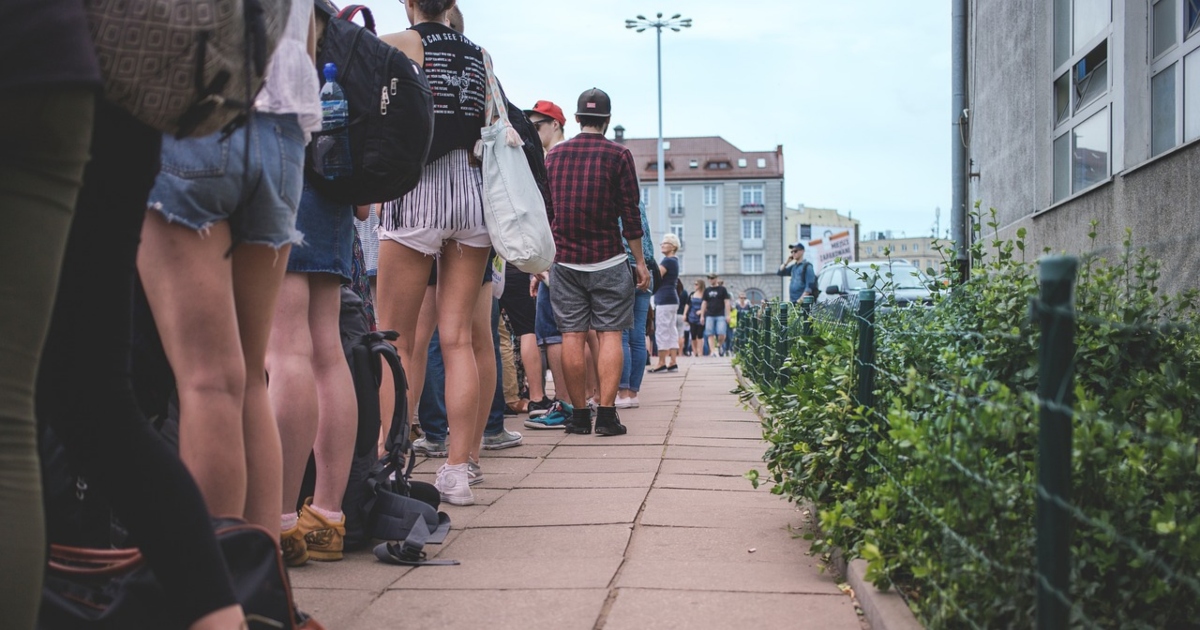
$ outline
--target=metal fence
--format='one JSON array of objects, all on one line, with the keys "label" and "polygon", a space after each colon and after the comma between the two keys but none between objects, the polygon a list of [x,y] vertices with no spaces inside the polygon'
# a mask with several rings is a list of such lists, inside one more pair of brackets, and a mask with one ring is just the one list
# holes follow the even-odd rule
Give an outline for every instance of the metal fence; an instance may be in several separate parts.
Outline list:
[{"label": "metal fence", "polygon": [[[1042,260],[1039,275],[1040,294],[1032,303],[1031,316],[1040,331],[1037,390],[1020,393],[1034,405],[1012,412],[1026,414],[1032,406],[1037,408],[1037,477],[1032,487],[1016,491],[1035,494],[1036,520],[1028,525],[1035,535],[1035,566],[1013,566],[997,560],[967,534],[956,530],[922,497],[902,485],[901,493],[928,527],[938,530],[948,550],[966,561],[1027,585],[1031,592],[1036,589],[1036,627],[1043,630],[1077,627],[1112,627],[1109,621],[1091,618],[1071,593],[1073,529],[1088,528],[1105,533],[1136,560],[1133,573],[1150,572],[1177,590],[1178,597],[1200,599],[1200,582],[1180,559],[1167,557],[1071,501],[1073,424],[1087,420],[1073,405],[1077,315],[1072,300],[1078,266],[1074,258],[1061,257]],[[859,411],[888,426],[887,410],[876,409],[876,395],[883,388],[913,383],[878,360],[880,336],[897,338],[906,332],[881,328],[876,320],[876,291],[867,288],[858,295],[856,313],[838,314],[816,306],[810,296],[800,305],[768,301],[738,320],[736,344],[737,361],[744,376],[763,390],[779,391],[802,369],[796,350],[799,346],[811,348],[812,339],[836,335],[855,340],[853,356],[840,357],[849,363],[854,375],[853,395]],[[949,454],[944,463],[981,492],[1010,493],[1015,491],[973,469],[970,462]],[[979,628],[971,609],[955,604],[955,595],[942,589],[934,575],[928,581],[933,593],[955,616],[955,626]],[[870,449],[868,456],[881,478],[897,482],[903,463],[896,461],[893,448]],[[1196,458],[1196,472],[1200,476],[1200,450],[1195,439],[1165,445]],[[983,396],[967,401],[964,392],[938,389],[937,395],[971,405],[994,404]],[[948,335],[985,337],[1012,334],[1004,331],[943,331]],[[885,431],[874,437],[882,444],[892,439]],[[1136,437],[1148,440],[1162,439],[1144,434]]]}]

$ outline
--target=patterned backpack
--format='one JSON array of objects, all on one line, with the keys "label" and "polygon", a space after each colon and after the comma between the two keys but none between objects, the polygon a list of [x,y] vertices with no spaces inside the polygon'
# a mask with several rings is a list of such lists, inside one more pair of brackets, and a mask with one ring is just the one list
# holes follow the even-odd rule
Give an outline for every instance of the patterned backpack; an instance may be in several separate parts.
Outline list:
[{"label": "patterned backpack", "polygon": [[180,137],[203,136],[218,131],[249,110],[262,86],[267,63],[285,27],[292,0],[84,0],[105,85],[105,96],[151,127]]}]

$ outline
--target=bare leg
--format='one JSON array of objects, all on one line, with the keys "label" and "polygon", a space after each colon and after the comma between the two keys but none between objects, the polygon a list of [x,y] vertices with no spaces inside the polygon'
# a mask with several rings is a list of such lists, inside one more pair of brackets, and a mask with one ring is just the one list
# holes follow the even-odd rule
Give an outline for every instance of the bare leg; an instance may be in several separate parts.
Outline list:
[{"label": "bare leg", "polygon": [[313,344],[309,326],[310,295],[307,274],[289,272],[285,277],[277,306],[267,354],[267,369],[269,373],[269,393],[276,415],[282,445],[283,465],[281,513],[294,511],[300,493],[304,472],[316,438],[318,419],[318,394],[313,369]]},{"label": "bare leg", "polygon": [[446,404],[449,429],[448,459],[447,464],[452,466],[466,463],[472,448],[472,440],[476,430],[480,390],[479,368],[476,363],[472,337],[473,311],[479,300],[482,273],[486,265],[488,249],[468,247],[452,241],[445,246],[439,261],[439,281],[437,292],[439,338],[446,367]]},{"label": "bare leg", "polygon": [[586,394],[588,398],[599,399],[600,386],[598,364],[600,351],[597,335],[595,331],[588,331],[586,339],[587,378],[586,385],[587,389]]},{"label": "bare leg", "polygon": [[472,323],[472,346],[478,373],[479,391],[477,410],[477,419],[471,439],[470,458],[477,461],[494,396],[496,384],[495,351],[492,341],[491,317],[492,311],[492,288],[490,283],[481,287],[474,308],[474,315]]},{"label": "bare leg", "polygon": [[341,342],[339,326],[340,308],[340,278],[331,274],[307,274],[310,288],[309,328],[312,334],[313,351],[313,371],[315,376],[319,411],[316,438],[313,448],[317,472],[313,505],[329,512],[340,512],[353,457],[357,430],[358,409],[351,375]]},{"label": "bare leg", "polygon": [[[411,362],[403,365],[408,386],[408,417],[411,425],[417,422],[417,411],[420,398],[423,392],[430,343],[437,324],[436,293],[436,286],[427,286],[424,292],[417,321],[411,355]],[[381,430],[378,443],[381,456],[385,452],[384,445],[390,430],[395,402],[394,388],[383,386],[381,390]],[[382,383],[391,383],[393,379],[389,365],[383,362]]]},{"label": "bare leg", "polygon": [[[380,330],[396,330],[400,334],[396,344],[409,386],[409,399],[416,399],[412,394],[415,383],[412,373],[416,330],[433,258],[394,241],[381,238],[379,259],[377,312]],[[384,422],[390,423],[391,412],[394,407],[394,398],[389,391],[388,396],[380,398]],[[387,392],[388,388],[383,386],[382,391]]]},{"label": "bare leg", "polygon": [[[243,420],[246,369],[236,322],[231,260],[224,255],[232,242],[227,222],[218,222],[203,234],[168,221],[156,211],[147,211],[143,227],[142,241],[138,251],[138,266],[163,344],[176,376],[180,405],[180,456],[200,488],[210,514],[243,517],[248,492]],[[278,529],[277,514],[271,531]]]},{"label": "bare leg", "polygon": [[238,326],[245,362],[246,384],[242,418],[247,477],[244,517],[250,523],[260,525],[273,532],[279,531],[280,524],[283,462],[279,432],[267,387],[265,358],[278,296],[286,269],[290,245],[277,250],[269,246],[241,244],[233,252],[233,285]]},{"label": "bare leg", "polygon": [[621,375],[623,362],[622,331],[604,331],[597,334],[599,347],[598,358],[598,369],[600,384],[598,403],[600,407],[610,407],[614,406]]},{"label": "bare leg", "polygon": [[544,374],[545,370],[542,364],[541,355],[534,333],[520,336],[520,351],[527,379],[531,401],[539,401],[546,397],[544,385]]},{"label": "bare leg", "polygon": [[565,385],[571,405],[580,410],[586,406],[585,385],[585,361],[584,350],[586,346],[587,332],[570,332],[563,334],[563,342],[561,346],[562,363],[565,379]]},{"label": "bare leg", "polygon": [[546,345],[546,354],[550,369],[555,385],[555,398],[569,401],[567,378],[563,364],[563,347],[561,343],[555,343]]}]

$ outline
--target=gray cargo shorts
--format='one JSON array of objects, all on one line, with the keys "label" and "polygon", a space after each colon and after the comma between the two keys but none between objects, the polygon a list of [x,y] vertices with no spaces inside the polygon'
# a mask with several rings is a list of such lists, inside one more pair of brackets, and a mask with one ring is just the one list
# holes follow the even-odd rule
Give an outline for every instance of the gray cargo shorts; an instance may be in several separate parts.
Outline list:
[{"label": "gray cargo shorts", "polygon": [[560,331],[564,333],[575,333],[595,330],[599,332],[620,331],[633,327],[633,313],[635,284],[629,264],[623,263],[596,272],[584,272],[568,268],[558,264],[553,265],[549,283],[551,303]]}]

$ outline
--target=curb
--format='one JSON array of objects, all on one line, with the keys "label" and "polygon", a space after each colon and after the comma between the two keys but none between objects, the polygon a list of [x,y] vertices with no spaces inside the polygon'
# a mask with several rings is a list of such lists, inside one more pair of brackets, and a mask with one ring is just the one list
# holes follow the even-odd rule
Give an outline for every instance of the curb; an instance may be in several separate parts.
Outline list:
[{"label": "curb", "polygon": [[[847,562],[841,549],[834,549],[831,560],[834,568],[846,579],[853,591],[853,595],[872,630],[920,630],[924,628],[900,596],[895,590],[883,592],[864,579],[867,569],[867,562],[861,558]],[[762,419],[766,411],[754,394],[747,401],[757,414]],[[735,364],[734,372],[739,384],[747,391],[751,391],[751,383],[744,378],[739,368]]]}]

